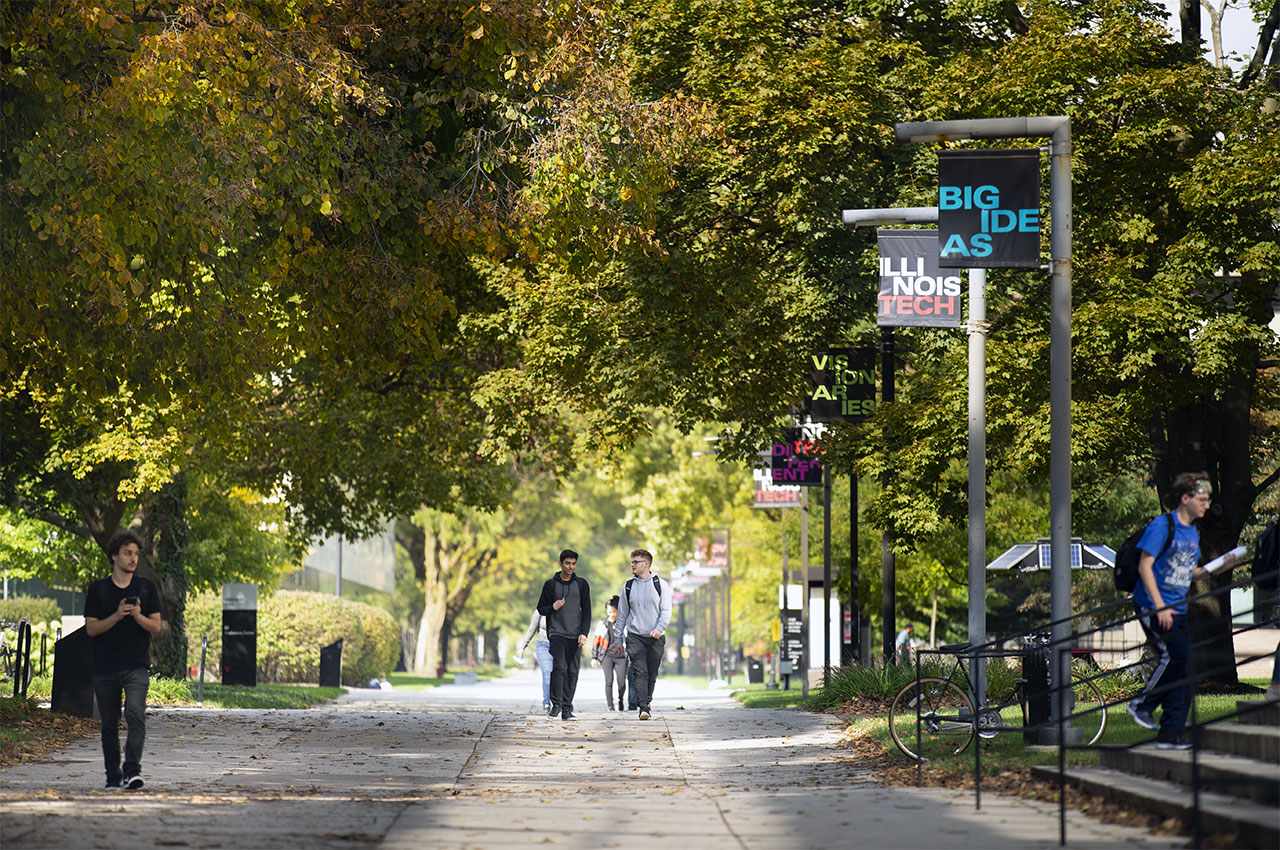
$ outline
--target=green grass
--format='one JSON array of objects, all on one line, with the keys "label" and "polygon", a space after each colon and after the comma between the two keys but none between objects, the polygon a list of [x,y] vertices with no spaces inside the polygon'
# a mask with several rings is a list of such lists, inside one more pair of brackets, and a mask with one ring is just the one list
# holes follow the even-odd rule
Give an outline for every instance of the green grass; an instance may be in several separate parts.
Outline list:
[{"label": "green grass", "polygon": [[744,689],[734,691],[732,696],[747,707],[752,708],[808,707],[799,687],[794,687],[790,690],[784,690],[780,687],[776,689],[767,689],[764,684],[750,684]]},{"label": "green grass", "polygon": [[[346,692],[344,688],[323,688],[305,685],[261,684],[255,687],[227,686],[207,681],[204,685],[204,706],[218,708],[305,708],[334,699]],[[147,701],[150,706],[198,706],[198,682],[154,677],[150,681]],[[33,677],[27,695],[34,700],[49,700],[52,688],[52,674]]]},{"label": "green grass", "polygon": [[460,670],[449,672],[443,677],[429,677],[400,672],[395,672],[388,675],[387,679],[395,689],[414,690],[422,690],[443,685],[453,684],[456,672],[475,672],[479,681],[488,681],[503,678],[509,674],[510,669],[505,670],[493,665],[488,665],[465,670]]}]

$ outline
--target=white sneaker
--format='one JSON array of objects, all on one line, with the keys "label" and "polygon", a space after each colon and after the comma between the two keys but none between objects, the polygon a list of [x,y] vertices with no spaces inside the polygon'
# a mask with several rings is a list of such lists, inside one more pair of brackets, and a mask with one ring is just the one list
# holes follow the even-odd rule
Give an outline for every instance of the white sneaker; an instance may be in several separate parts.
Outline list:
[{"label": "white sneaker", "polygon": [[127,777],[124,781],[124,788],[131,791],[138,790],[144,786],[144,781],[141,775],[133,775],[135,776]]}]

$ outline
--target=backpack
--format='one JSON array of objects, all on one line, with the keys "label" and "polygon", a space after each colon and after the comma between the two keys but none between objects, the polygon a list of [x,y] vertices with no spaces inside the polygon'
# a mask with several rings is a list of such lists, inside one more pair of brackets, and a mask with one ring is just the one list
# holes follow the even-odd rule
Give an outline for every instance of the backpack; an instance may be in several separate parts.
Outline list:
[{"label": "backpack", "polygon": [[[1113,569],[1113,581],[1116,589],[1126,593],[1132,593],[1139,581],[1138,566],[1141,554],[1138,544],[1145,530],[1152,521],[1148,521],[1140,526],[1125,539],[1117,552]],[[1174,522],[1172,512],[1165,514],[1168,521],[1168,535],[1164,544],[1159,553],[1155,557],[1156,561],[1163,556],[1170,546],[1174,536]]]},{"label": "backpack", "polygon": [[[624,587],[624,591],[628,604],[629,611],[631,606],[630,594],[632,585],[636,579],[633,578],[626,581]],[[657,575],[653,575],[652,579],[654,587],[660,598],[661,596],[661,588],[659,578]]]},{"label": "backpack", "polygon": [[1252,568],[1253,577],[1258,578],[1258,588],[1274,592],[1280,584],[1280,580],[1275,573],[1280,567],[1280,523],[1273,521],[1267,525],[1257,540]]}]

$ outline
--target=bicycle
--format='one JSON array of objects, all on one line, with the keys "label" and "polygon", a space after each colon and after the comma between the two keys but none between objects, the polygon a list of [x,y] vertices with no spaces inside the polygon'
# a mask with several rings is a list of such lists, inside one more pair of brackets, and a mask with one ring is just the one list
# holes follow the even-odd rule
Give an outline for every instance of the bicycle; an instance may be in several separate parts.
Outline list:
[{"label": "bicycle", "polygon": [[[1018,679],[1010,697],[994,705],[980,705],[976,713],[969,695],[975,691],[962,655],[971,644],[942,645],[941,651],[956,654],[955,666],[943,677],[930,676],[907,684],[893,697],[888,716],[891,736],[899,749],[910,758],[928,760],[962,752],[971,744],[975,731],[981,738],[994,738],[1000,731],[1011,729],[1020,717],[1022,729],[1030,724],[1030,697],[1045,695],[1028,693],[1028,679]],[[1088,745],[1101,739],[1106,727],[1105,701],[1099,688],[1085,674],[1072,670],[1075,723],[1085,728]],[[1037,653],[1048,668],[1048,639],[1042,636],[1027,636],[1028,653]],[[917,754],[917,718],[919,722],[919,754]]]}]

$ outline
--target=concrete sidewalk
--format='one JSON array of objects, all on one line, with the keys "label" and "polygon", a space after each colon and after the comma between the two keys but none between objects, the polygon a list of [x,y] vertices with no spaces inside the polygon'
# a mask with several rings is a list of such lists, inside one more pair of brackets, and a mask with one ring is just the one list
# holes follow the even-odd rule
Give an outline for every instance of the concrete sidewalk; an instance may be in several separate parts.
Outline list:
[{"label": "concrete sidewalk", "polygon": [[[982,811],[974,812],[972,795],[936,789],[898,789],[881,786],[836,746],[840,730],[830,717],[797,711],[745,709],[724,695],[660,681],[651,722],[605,711],[599,671],[584,670],[579,687],[579,720],[567,723],[541,716],[538,675],[524,671],[501,681],[425,691],[354,691],[333,705],[305,711],[240,711],[151,709],[144,765],[148,786],[138,793],[103,792],[100,750],[96,740],[80,742],[42,762],[0,771],[0,828],[4,849],[166,846],[261,848],[499,848],[544,845],[571,848],[931,848],[1017,848],[1058,846],[1057,808],[1044,804],[984,794]],[[1183,841],[1152,840],[1136,829],[1099,824],[1072,812],[1069,847],[1178,847]]]}]

